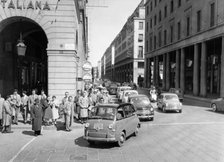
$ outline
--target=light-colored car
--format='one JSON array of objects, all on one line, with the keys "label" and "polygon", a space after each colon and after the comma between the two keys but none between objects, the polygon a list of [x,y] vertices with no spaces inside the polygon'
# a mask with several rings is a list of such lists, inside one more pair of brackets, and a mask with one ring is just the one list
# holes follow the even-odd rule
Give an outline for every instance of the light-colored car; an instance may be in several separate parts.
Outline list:
[{"label": "light-colored car", "polygon": [[122,100],[121,98],[122,103],[128,103],[128,98],[133,95],[138,95],[138,91],[134,90],[125,90],[123,91]]},{"label": "light-colored car", "polygon": [[223,112],[224,110],[224,98],[217,98],[219,99],[215,99],[211,101],[211,107],[214,112],[221,111],[219,112]]},{"label": "light-colored car", "polygon": [[124,143],[127,137],[133,134],[133,135],[137,136],[139,131],[140,126],[140,122],[136,114],[135,109],[133,105],[129,103],[125,103],[127,104],[104,104],[96,106],[91,109],[90,114],[84,129],[84,139],[86,139],[89,143],[90,144],[95,144],[96,141],[109,142],[117,142],[118,146],[122,146]]},{"label": "light-colored car", "polygon": [[154,120],[154,109],[149,99],[146,95],[133,95],[129,97],[129,102],[133,104],[135,106],[137,117],[138,115],[139,119],[143,119]]},{"label": "light-colored car", "polygon": [[184,97],[183,91],[179,88],[170,88],[169,91],[170,93],[174,93],[178,95],[180,101],[183,102],[183,95]]},{"label": "light-colored car", "polygon": [[128,86],[120,86],[122,87],[118,87],[117,90],[117,98],[121,101],[123,96],[121,95],[123,95],[123,91],[126,90],[131,90],[132,88]]},{"label": "light-colored car", "polygon": [[179,99],[177,95],[178,94],[170,93],[161,93],[161,94],[158,98],[158,104],[157,102],[158,108],[159,110],[160,108],[163,112],[170,111],[176,111],[180,113],[182,112],[182,104]]}]

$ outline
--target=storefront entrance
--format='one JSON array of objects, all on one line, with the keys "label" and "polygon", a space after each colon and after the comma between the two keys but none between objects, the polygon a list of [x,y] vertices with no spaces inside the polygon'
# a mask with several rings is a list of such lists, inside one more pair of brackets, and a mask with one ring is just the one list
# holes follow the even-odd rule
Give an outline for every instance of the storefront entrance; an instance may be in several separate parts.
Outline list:
[{"label": "storefront entrance", "polygon": [[[5,96],[12,93],[13,89],[18,89],[20,93],[25,89],[29,94],[32,88],[36,88],[39,94],[41,89],[47,91],[47,84],[48,77],[47,66],[47,50],[46,52],[48,42],[47,38],[44,32],[41,27],[32,20],[24,17],[12,17],[4,20],[0,23],[0,85],[0,91],[4,97]],[[19,38],[21,38],[26,46],[25,55],[18,55],[17,46]]]}]

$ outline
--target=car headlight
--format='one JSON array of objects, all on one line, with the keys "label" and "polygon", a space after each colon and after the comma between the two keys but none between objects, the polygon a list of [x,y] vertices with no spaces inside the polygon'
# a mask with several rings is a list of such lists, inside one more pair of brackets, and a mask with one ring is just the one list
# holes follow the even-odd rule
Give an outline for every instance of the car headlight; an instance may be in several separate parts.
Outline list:
[{"label": "car headlight", "polygon": [[180,106],[182,106],[182,103],[180,101]]},{"label": "car headlight", "polygon": [[149,110],[154,111],[154,109],[152,108]]},{"label": "car headlight", "polygon": [[90,124],[88,123],[86,123],[85,126],[85,128],[88,128]]},{"label": "car headlight", "polygon": [[165,106],[168,107],[168,103],[165,103]]}]

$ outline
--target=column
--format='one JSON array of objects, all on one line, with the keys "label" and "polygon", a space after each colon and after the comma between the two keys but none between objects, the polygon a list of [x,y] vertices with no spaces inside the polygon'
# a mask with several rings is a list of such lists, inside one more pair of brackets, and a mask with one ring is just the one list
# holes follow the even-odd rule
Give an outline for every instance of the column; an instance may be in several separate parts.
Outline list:
[{"label": "column", "polygon": [[224,35],[222,38],[222,45],[221,49],[222,47],[221,52],[221,80],[220,87],[221,85],[220,90],[220,97],[224,97]]},{"label": "column", "polygon": [[175,86],[176,88],[180,88],[180,50],[176,50],[176,64],[175,79],[176,79],[175,82]]},{"label": "column", "polygon": [[163,54],[163,90],[167,89],[166,88],[166,54]]},{"label": "column", "polygon": [[206,65],[207,59],[207,55],[206,42],[202,42],[201,57],[201,69],[200,84],[200,94],[202,97],[206,97],[207,93],[207,87],[206,80],[207,82],[207,77],[206,72],[207,74],[207,67],[206,69],[207,63]]},{"label": "column", "polygon": [[156,84],[154,85],[159,86],[159,56],[156,56]]},{"label": "column", "polygon": [[184,93],[185,89],[185,49],[183,48],[181,48],[181,57],[180,72],[180,87]]},{"label": "column", "polygon": [[147,74],[147,87],[150,87],[151,85],[151,60],[149,57],[148,61],[148,65]]},{"label": "column", "polygon": [[196,44],[194,46],[194,59],[193,66],[194,64],[193,71],[193,94],[196,96],[200,95],[199,94],[199,54],[198,52],[199,46],[200,45]]},{"label": "column", "polygon": [[153,84],[155,87],[156,83],[156,57],[154,57],[153,60]]},{"label": "column", "polygon": [[166,90],[168,91],[170,88],[170,55],[168,52],[166,55]]}]

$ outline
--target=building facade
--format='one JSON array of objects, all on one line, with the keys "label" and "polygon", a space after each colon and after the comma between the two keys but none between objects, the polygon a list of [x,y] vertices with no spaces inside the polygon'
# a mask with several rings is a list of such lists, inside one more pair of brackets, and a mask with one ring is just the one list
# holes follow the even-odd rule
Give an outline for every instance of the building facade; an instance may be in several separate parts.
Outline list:
[{"label": "building facade", "polygon": [[145,86],[149,88],[152,84],[167,90],[172,87],[181,88],[185,93],[189,93],[197,96],[201,96],[205,97],[209,95],[216,95],[224,97],[224,26],[224,0],[199,0],[195,1],[191,0],[170,0],[166,1],[158,0],[148,0],[145,5],[146,9],[145,52],[145,72]]},{"label": "building facade", "polygon": [[[86,51],[87,41],[87,29],[85,9],[86,5],[86,0],[68,0],[64,1],[52,0],[51,1],[47,0],[42,1],[34,0],[5,0],[0,2],[0,84],[0,93],[4,96],[12,93],[13,89],[17,88],[21,92],[23,89],[29,92],[35,87],[39,92],[42,88],[50,95],[54,95],[62,97],[67,90],[70,94],[74,94],[76,90],[82,88],[83,82],[77,78],[82,78],[82,65],[85,61],[87,57]],[[24,51],[21,57],[18,51],[18,41],[25,43]]]},{"label": "building facade", "polygon": [[107,49],[103,56],[106,57],[106,69],[104,77],[113,81],[120,82],[133,82],[142,84],[142,81],[144,77],[144,44],[145,13],[144,0],[138,6],[133,13],[128,19],[122,29]]}]

